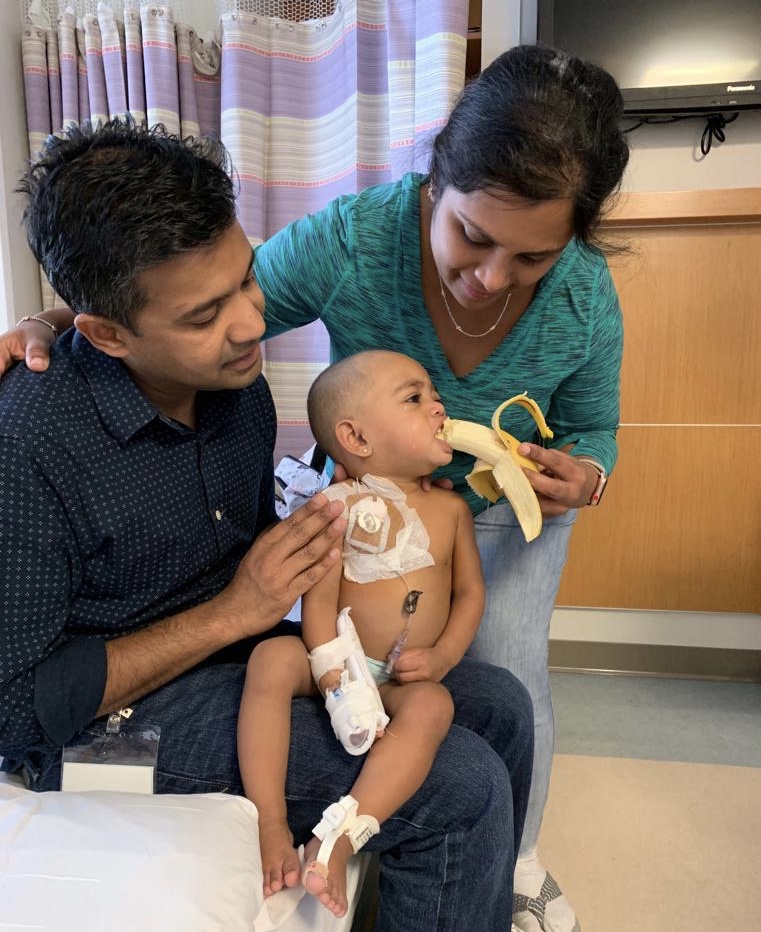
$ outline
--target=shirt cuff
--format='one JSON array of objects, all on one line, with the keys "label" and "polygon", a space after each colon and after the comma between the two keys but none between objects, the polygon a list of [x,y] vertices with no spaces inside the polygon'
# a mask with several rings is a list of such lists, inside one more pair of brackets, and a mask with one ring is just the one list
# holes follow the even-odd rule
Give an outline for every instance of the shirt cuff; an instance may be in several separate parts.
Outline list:
[{"label": "shirt cuff", "polygon": [[35,714],[46,737],[52,744],[60,746],[94,719],[105,690],[107,667],[105,640],[98,638],[80,638],[67,644],[49,656],[35,668]]}]

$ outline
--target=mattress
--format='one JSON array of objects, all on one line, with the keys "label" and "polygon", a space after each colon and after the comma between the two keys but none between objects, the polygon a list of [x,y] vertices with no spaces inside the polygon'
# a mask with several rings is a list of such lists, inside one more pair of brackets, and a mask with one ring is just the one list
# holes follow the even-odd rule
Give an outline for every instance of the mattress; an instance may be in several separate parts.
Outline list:
[{"label": "mattress", "polygon": [[369,856],[358,856],[350,861],[348,883],[351,909],[339,920],[301,889],[283,891],[264,901],[257,835],[257,812],[247,799],[222,794],[152,795],[98,791],[83,793],[32,793],[5,775],[0,775],[0,920],[3,928],[36,929],[57,932],[220,932],[308,932],[349,932],[359,891]]}]

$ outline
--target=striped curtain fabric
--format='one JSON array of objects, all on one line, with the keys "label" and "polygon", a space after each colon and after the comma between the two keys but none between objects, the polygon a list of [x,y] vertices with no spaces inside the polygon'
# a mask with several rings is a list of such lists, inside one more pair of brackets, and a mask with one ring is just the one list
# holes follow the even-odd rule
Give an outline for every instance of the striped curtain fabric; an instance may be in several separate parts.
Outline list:
[{"label": "striped curtain fabric", "polygon": [[[464,80],[468,0],[298,0],[247,0],[219,3],[221,15],[215,35],[199,36],[192,26],[176,21],[172,4],[124,2],[120,8],[86,0],[78,15],[73,1],[57,13],[54,0],[24,0],[27,17],[22,43],[30,154],[38,150],[46,135],[87,119],[98,121],[129,113],[150,125],[160,122],[181,135],[218,134],[229,149],[240,183],[238,215],[253,245],[263,241],[293,219],[320,209],[336,196],[396,178],[409,169],[426,170],[430,137],[443,124]],[[306,424],[305,396],[312,379],[328,362],[327,334],[319,323],[267,342],[265,371],[279,410],[279,454],[298,455],[312,443]]]}]

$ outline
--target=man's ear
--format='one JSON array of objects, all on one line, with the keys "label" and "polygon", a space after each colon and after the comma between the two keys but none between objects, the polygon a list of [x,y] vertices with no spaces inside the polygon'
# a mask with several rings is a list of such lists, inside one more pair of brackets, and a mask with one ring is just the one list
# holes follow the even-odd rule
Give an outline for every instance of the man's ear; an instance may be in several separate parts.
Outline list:
[{"label": "man's ear", "polygon": [[358,422],[349,419],[345,419],[338,422],[335,428],[335,435],[338,442],[342,449],[354,456],[361,458],[365,458],[371,455],[373,451],[363,434],[360,426]]},{"label": "man's ear", "polygon": [[77,315],[74,320],[74,324],[78,331],[97,349],[104,353],[113,357],[121,358],[129,355],[128,336],[128,331],[121,325],[103,316],[83,313]]}]

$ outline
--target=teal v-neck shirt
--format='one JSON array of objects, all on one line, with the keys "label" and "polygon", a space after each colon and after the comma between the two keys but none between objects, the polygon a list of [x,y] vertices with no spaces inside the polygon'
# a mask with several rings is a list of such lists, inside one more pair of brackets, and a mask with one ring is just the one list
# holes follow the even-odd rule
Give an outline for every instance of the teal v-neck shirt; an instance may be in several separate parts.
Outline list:
[{"label": "teal v-neck shirt", "polygon": [[[267,336],[273,336],[321,318],[329,334],[333,361],[363,350],[381,348],[403,352],[418,360],[426,369],[446,405],[448,416],[489,424],[494,409],[507,398],[524,391],[538,403],[555,435],[549,445],[558,447],[574,442],[574,454],[593,456],[611,472],[617,456],[615,436],[619,420],[619,388],[622,347],[622,319],[617,295],[603,254],[572,241],[539,284],[533,300],[506,338],[478,367],[460,378],[454,375],[441,348],[422,295],[419,190],[426,177],[412,173],[395,182],[336,199],[322,211],[293,222],[256,250],[255,272],[265,298]],[[437,475],[449,476],[477,514],[488,504],[470,491],[463,478],[472,466],[472,458],[458,453]],[[522,440],[537,440],[533,419],[521,408],[512,405],[502,416],[502,426]]]}]

